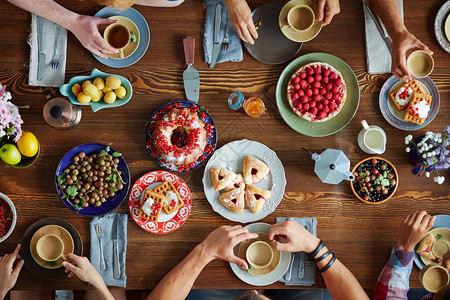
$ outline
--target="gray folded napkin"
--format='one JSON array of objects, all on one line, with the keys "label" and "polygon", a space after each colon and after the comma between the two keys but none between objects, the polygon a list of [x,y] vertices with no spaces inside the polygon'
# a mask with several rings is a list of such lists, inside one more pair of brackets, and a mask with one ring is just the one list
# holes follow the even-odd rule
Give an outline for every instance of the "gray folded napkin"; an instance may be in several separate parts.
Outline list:
[{"label": "gray folded napkin", "polygon": [[[92,264],[103,278],[107,286],[111,286],[126,287],[126,281],[127,277],[125,273],[126,267],[125,268],[127,241],[127,214],[110,213],[100,217],[94,217],[90,223],[90,235],[91,239],[90,260]],[[111,233],[113,222],[115,216],[119,216],[118,246],[119,252],[120,274],[120,279],[114,279],[113,274],[113,243],[111,239]],[[105,270],[100,270],[100,253],[99,242],[96,234],[95,227],[97,225],[102,225],[104,233],[102,241],[103,252],[106,268]]]},{"label": "gray folded napkin", "polygon": [[[214,24],[216,3],[221,3],[223,6],[221,21],[221,27],[219,33],[219,42],[222,42],[225,32],[226,23],[229,22],[228,18],[227,9],[223,1],[224,0],[204,0],[204,8],[207,8],[204,30],[204,36],[203,43],[205,59],[205,63],[210,63],[213,49],[214,39]],[[238,62],[243,60],[243,54],[241,41],[231,23],[229,23],[228,26],[229,46],[227,51],[220,50],[217,61],[219,63],[229,61]]]},{"label": "gray folded napkin", "polygon": [[44,18],[43,35],[43,50],[46,56],[45,62],[45,66],[42,80],[37,80],[39,56],[38,40],[37,17],[36,15],[32,14],[31,29],[31,34],[28,42],[31,48],[30,53],[29,84],[35,86],[42,86],[59,87],[64,83],[66,66],[67,42],[67,31],[65,28],[61,28],[58,39],[57,52],[59,55],[59,65],[57,69],[52,69],[51,62],[54,53],[55,31],[55,24],[45,19]]},{"label": "gray folded napkin", "polygon": [[[292,253],[293,258],[291,277],[291,281],[285,281],[284,276],[278,281],[285,283],[287,285],[312,286],[315,282],[315,277],[316,265],[313,263],[307,262],[307,257],[305,252],[304,255],[304,259],[305,260],[301,261],[301,252]],[[277,217],[276,220],[277,223],[282,222],[288,220],[295,220],[304,227],[312,234],[316,236],[317,218],[289,218]],[[299,268],[304,268],[304,276],[302,279],[298,278],[298,274]],[[290,272],[289,268],[286,273]]]},{"label": "gray folded napkin", "polygon": [[[379,32],[374,21],[367,11],[368,0],[363,0],[363,5],[365,20],[366,46],[366,56],[368,69],[368,73],[372,74],[376,74],[391,73],[391,56],[382,36]],[[398,0],[398,4],[400,12],[403,19],[403,0]]]}]

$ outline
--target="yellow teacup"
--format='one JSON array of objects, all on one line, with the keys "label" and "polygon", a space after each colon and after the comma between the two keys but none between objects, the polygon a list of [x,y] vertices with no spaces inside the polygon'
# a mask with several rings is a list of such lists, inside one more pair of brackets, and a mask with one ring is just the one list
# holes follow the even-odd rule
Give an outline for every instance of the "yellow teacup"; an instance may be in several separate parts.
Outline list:
[{"label": "yellow teacup", "polygon": [[426,290],[430,292],[435,293],[441,288],[449,283],[449,274],[445,268],[439,265],[429,264],[422,268],[419,275],[420,281],[423,286]]},{"label": "yellow teacup", "polygon": [[422,78],[426,77],[431,74],[434,68],[434,60],[432,56],[427,52],[423,50],[418,50],[413,52],[408,56],[407,61],[407,67],[413,76],[417,78]]},{"label": "yellow teacup", "polygon": [[255,268],[263,268],[268,266],[272,262],[273,256],[273,250],[271,246],[267,243],[263,241],[256,241],[250,245],[247,249],[246,254],[246,258],[250,265]]},{"label": "yellow teacup", "polygon": [[52,234],[48,234],[43,236],[37,241],[36,248],[37,253],[43,260],[48,261],[55,261],[60,258],[64,257],[64,245],[62,240],[59,236]]},{"label": "yellow teacup", "polygon": [[104,31],[103,35],[106,42],[114,48],[119,50],[120,58],[124,58],[123,49],[129,44],[130,40],[130,32],[128,28],[124,25],[120,23],[114,23],[107,26]]},{"label": "yellow teacup", "polygon": [[282,29],[289,26],[296,31],[300,32],[304,32],[308,30],[313,26],[315,18],[315,14],[313,10],[310,6],[304,4],[300,4],[292,7],[289,11],[287,15],[287,24],[282,25]]}]

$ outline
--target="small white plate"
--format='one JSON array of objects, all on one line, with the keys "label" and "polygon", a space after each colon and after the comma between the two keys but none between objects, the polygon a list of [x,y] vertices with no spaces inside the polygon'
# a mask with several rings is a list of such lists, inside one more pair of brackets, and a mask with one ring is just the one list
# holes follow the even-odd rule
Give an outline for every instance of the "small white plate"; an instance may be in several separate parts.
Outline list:
[{"label": "small white plate", "polygon": [[[230,263],[231,268],[237,277],[246,283],[251,285],[258,286],[264,286],[269,285],[277,281],[285,274],[289,267],[291,259],[291,253],[281,251],[281,257],[279,265],[273,271],[268,274],[259,276],[252,275],[250,274],[239,266],[233,263]],[[265,223],[253,223],[245,226],[250,232],[255,233],[260,232],[268,234],[272,225]]]},{"label": "small white plate", "polygon": [[[274,151],[261,143],[244,139],[228,143],[215,152],[207,164],[204,173],[202,180],[205,194],[214,211],[218,213],[227,219],[237,222],[245,223],[258,221],[273,212],[282,200],[284,193],[286,182],[284,167]],[[223,206],[219,200],[220,193],[214,190],[210,173],[210,169],[217,166],[231,170],[237,174],[242,174],[243,165],[243,161],[246,156],[251,156],[260,160],[267,164],[270,169],[269,174],[257,184],[254,185],[262,189],[271,190],[272,195],[265,203],[262,208],[258,213],[254,214],[246,207],[242,214],[232,212]]]}]

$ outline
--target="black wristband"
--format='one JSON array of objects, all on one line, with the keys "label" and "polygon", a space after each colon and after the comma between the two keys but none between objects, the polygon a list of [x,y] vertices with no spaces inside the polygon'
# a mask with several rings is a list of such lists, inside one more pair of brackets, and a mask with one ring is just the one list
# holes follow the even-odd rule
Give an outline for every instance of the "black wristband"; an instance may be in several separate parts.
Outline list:
[{"label": "black wristband", "polygon": [[325,245],[323,241],[324,240],[320,240],[320,243],[316,249],[309,253],[307,255],[309,261],[312,261],[314,258],[320,251],[324,246],[325,248]]},{"label": "black wristband", "polygon": [[318,270],[319,273],[322,273],[329,269],[333,264],[335,262],[336,258],[335,254],[332,252],[330,253],[334,256],[333,257],[327,265],[321,269]]},{"label": "black wristband", "polygon": [[329,250],[321,256],[317,258],[312,260],[313,263],[317,263],[324,259],[331,254],[333,253]]}]

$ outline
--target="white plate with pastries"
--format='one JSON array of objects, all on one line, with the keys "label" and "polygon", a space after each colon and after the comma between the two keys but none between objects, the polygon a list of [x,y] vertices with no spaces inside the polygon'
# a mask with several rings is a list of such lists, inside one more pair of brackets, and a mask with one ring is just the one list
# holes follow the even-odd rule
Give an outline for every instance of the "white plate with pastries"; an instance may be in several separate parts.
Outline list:
[{"label": "white plate with pastries", "polygon": [[[436,215],[433,228],[430,230],[416,246],[414,250],[414,261],[419,268],[421,269],[426,265],[433,263],[434,264],[442,264],[442,258],[445,253],[450,250],[450,215]],[[423,256],[417,253],[422,250],[429,253]],[[434,259],[438,258],[439,263]]]},{"label": "white plate with pastries", "polygon": [[[231,142],[218,149],[207,163],[202,180],[206,197],[215,212],[227,219],[238,222],[245,223],[258,221],[273,212],[282,200],[286,184],[286,180],[284,168],[276,153],[266,146],[258,142],[245,139]],[[225,207],[229,203],[229,208]],[[264,176],[259,177],[260,173]]]}]

